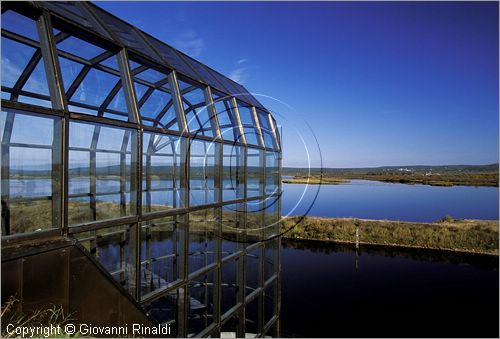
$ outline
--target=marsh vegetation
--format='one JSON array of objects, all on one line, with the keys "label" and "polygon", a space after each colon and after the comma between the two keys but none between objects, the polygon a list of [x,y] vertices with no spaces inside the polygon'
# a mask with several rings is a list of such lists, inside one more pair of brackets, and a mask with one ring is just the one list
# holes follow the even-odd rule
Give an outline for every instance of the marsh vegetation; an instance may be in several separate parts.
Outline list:
[{"label": "marsh vegetation", "polygon": [[433,223],[424,223],[383,220],[372,220],[349,218],[332,218],[306,217],[302,219],[295,217],[285,219],[282,226],[285,238],[297,239],[331,241],[341,243],[356,243],[356,233],[359,232],[359,244],[365,244],[447,250],[498,255],[499,233],[499,222],[482,220],[456,220],[449,216]]}]

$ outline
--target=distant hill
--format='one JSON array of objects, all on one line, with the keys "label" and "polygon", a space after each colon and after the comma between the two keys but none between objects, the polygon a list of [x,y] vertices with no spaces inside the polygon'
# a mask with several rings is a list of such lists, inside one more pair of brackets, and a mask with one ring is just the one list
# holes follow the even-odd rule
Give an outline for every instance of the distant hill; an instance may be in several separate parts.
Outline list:
[{"label": "distant hill", "polygon": [[[399,166],[365,167],[367,168],[311,168],[310,171],[312,175],[321,173],[325,174],[346,173],[357,174],[399,172],[432,172],[447,173],[451,172],[458,173],[456,172],[469,173],[497,173],[499,170],[499,166],[498,162],[493,164],[481,165],[443,165],[437,166],[421,165]],[[283,175],[307,175],[309,170],[306,168],[284,167],[282,171]]]}]

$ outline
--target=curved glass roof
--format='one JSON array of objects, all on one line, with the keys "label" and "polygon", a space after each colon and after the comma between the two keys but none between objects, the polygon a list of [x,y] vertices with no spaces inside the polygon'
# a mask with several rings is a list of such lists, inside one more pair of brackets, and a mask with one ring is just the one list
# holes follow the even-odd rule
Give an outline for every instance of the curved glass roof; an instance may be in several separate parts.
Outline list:
[{"label": "curved glass roof", "polygon": [[247,103],[259,108],[265,109],[262,104],[241,85],[187,55],[107,12],[94,4],[86,2],[72,2],[58,1],[56,2],[41,2],[40,4],[50,11],[61,16],[75,24],[82,26],[107,39],[111,40],[115,43],[145,56],[154,62],[163,64],[192,79],[208,85],[230,95],[236,96]]},{"label": "curved glass roof", "polygon": [[[240,84],[176,49],[120,19],[89,2],[23,2],[2,4],[2,99],[51,108],[67,107],[70,112],[132,123],[174,133],[227,140],[270,149],[279,150],[279,137],[275,121],[268,110]],[[50,56],[51,52],[58,62],[52,67],[61,71],[57,81],[52,74],[47,74],[47,61],[52,63]],[[51,24],[38,27],[36,19],[44,12]],[[52,98],[55,88],[63,87],[62,100]],[[44,32],[42,27],[50,27],[51,32]],[[54,100],[65,103],[57,105]]]}]

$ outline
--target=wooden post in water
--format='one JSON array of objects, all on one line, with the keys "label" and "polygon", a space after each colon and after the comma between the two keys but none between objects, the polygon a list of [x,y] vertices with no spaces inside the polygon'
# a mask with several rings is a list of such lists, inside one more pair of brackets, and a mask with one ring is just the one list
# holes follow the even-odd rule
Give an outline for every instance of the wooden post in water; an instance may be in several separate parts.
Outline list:
[{"label": "wooden post in water", "polygon": [[358,254],[359,246],[359,238],[360,234],[359,225],[360,224],[356,223],[356,236],[355,234],[356,241],[355,239],[356,243],[355,248],[356,248],[355,267],[357,271],[359,267],[359,252]]},{"label": "wooden post in water", "polygon": [[359,224],[356,224],[356,250],[360,249],[359,248]]}]

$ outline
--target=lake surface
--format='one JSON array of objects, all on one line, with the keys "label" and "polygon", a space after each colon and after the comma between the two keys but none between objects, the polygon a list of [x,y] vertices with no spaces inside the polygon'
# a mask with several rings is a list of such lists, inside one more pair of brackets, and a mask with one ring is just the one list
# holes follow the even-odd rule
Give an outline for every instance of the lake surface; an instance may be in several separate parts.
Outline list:
[{"label": "lake surface", "polygon": [[[310,207],[308,215],[328,217],[353,217],[371,219],[388,219],[410,221],[431,222],[449,215],[456,218],[497,220],[499,213],[499,192],[498,187],[480,187],[462,186],[444,187],[424,185],[411,185],[361,180],[353,180],[349,183],[337,185],[310,185],[306,188],[305,184],[283,184],[283,191],[282,214],[301,215],[306,213]],[[312,204],[319,187],[319,191],[316,201]],[[305,190],[304,198],[300,198]]]},{"label": "lake surface", "polygon": [[[300,215],[307,213],[312,216],[335,217],[353,217],[371,219],[386,219],[412,221],[431,222],[449,215],[456,218],[497,220],[499,213],[499,187],[480,187],[462,186],[444,187],[424,185],[410,185],[361,180],[352,180],[349,184],[325,185],[283,184],[282,215]],[[52,182],[48,179],[28,179],[20,180],[12,179],[10,183],[10,195],[15,196],[39,196],[50,195]],[[190,195],[193,203],[205,204],[212,203],[214,198],[213,191],[193,190]],[[75,178],[70,181],[69,194],[88,192],[90,183],[88,179]],[[115,192],[119,190],[120,184],[118,180],[97,180],[97,192]],[[169,193],[153,192],[151,204],[172,204],[174,192]],[[236,199],[230,180],[224,180],[224,199]],[[173,183],[163,180],[152,183],[155,188],[169,189]],[[100,200],[120,202],[119,194],[100,196]],[[199,180],[192,180],[191,185],[196,188],[203,188],[203,183]],[[258,185],[249,189],[249,196],[256,195]],[[207,184],[213,189],[213,181]],[[317,199],[313,200],[319,188]]]},{"label": "lake surface", "polygon": [[408,251],[362,247],[358,256],[353,248],[316,242],[297,242],[284,240],[281,253],[282,279],[281,322],[282,336],[313,337],[498,337],[499,333],[499,294],[498,257],[469,256],[433,251]]}]

